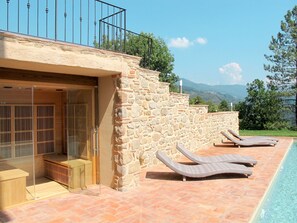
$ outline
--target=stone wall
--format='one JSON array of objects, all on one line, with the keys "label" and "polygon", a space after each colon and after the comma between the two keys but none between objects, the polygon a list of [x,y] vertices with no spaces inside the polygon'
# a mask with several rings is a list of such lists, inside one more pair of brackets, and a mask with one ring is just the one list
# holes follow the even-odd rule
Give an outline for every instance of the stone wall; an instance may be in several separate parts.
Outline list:
[{"label": "stone wall", "polygon": [[175,148],[176,143],[180,142],[193,151],[210,145],[216,142],[220,142],[222,138],[220,131],[228,129],[238,129],[238,112],[232,112],[208,113],[208,106],[189,106],[189,94],[169,93],[169,85],[166,83],[159,82],[159,73],[152,71],[134,67],[129,74],[123,74],[117,79],[116,84],[117,90],[115,128],[115,142],[116,140],[115,153],[116,173],[114,181],[114,188],[121,190],[127,190],[138,185],[139,181],[139,175],[141,168],[143,168],[155,165],[159,162],[155,156],[156,151],[161,150],[167,153],[170,157],[174,158],[180,155]]}]

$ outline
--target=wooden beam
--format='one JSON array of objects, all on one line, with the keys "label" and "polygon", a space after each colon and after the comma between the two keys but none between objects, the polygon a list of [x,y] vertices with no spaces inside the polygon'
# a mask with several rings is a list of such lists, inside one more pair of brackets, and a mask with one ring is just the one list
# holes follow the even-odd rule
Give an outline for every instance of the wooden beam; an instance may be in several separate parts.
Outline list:
[{"label": "wooden beam", "polygon": [[96,86],[98,85],[97,81],[97,77],[93,77],[76,75],[63,74],[46,72],[40,72],[24,70],[13,69],[0,67],[0,79],[12,80],[42,82],[48,83],[67,84],[79,85],[90,86]]}]

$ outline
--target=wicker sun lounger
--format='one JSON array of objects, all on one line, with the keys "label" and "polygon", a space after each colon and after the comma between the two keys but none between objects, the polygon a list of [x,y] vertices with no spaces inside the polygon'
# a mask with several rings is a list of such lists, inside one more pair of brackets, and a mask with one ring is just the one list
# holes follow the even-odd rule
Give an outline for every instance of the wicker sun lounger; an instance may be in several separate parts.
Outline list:
[{"label": "wicker sun lounger", "polygon": [[249,156],[244,156],[237,154],[226,154],[214,156],[199,156],[193,153],[184,147],[181,143],[177,143],[176,146],[177,150],[179,151],[186,157],[190,160],[198,164],[214,163],[225,162],[230,163],[247,164],[254,165],[258,162],[256,160]]},{"label": "wicker sun lounger", "polygon": [[251,139],[260,140],[270,140],[278,142],[279,140],[279,139],[271,137],[263,136],[256,136],[245,138],[242,137],[234,131],[230,129],[227,131],[231,134],[236,138],[240,140],[248,140],[246,139],[251,140]]},{"label": "wicker sun lounger", "polygon": [[236,174],[242,174],[248,176],[252,175],[252,171],[248,168],[245,166],[236,164],[226,163],[215,163],[211,164],[193,165],[186,165],[178,163],[169,158],[164,152],[158,151],[155,156],[169,168],[175,172],[183,176],[183,181],[186,181],[186,177],[195,178],[201,178],[214,175],[221,174],[229,173]]},{"label": "wicker sun lounger", "polygon": [[266,140],[258,140],[254,139],[246,140],[237,140],[233,138],[226,133],[222,131],[221,134],[240,148],[240,146],[248,147],[257,146],[274,146],[278,143],[276,141]]}]

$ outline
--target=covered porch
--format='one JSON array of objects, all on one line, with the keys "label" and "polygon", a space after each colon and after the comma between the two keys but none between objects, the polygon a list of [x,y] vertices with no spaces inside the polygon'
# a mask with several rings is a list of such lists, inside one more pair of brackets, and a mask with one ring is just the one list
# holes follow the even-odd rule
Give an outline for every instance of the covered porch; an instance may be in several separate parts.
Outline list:
[{"label": "covered porch", "polygon": [[[86,53],[80,53],[85,47],[69,45],[65,51],[65,44],[54,42],[50,43],[45,40],[30,38],[7,33],[1,33],[0,44],[1,51],[0,60],[0,180],[0,209],[30,200],[39,199],[70,190],[84,190],[90,185],[101,183],[113,187],[114,167],[112,155],[113,147],[113,127],[114,113],[115,81],[125,65],[121,65],[121,59],[114,60],[112,52],[110,57],[98,62],[97,56],[92,53],[92,49]],[[46,178],[56,182],[51,184]],[[12,194],[17,194],[14,198],[10,198]],[[101,54],[101,50],[94,51]],[[7,193],[7,198],[3,195]],[[54,48],[54,52],[50,53]],[[19,195],[16,191],[20,191]]]}]

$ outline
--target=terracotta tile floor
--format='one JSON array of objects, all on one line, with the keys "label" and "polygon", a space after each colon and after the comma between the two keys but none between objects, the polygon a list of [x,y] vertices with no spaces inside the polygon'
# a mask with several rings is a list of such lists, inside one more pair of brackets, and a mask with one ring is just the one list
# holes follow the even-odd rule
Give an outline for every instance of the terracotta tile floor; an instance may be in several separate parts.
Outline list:
[{"label": "terracotta tile floor", "polygon": [[119,192],[103,186],[99,190],[97,186],[92,189],[94,193],[100,192],[98,196],[91,196],[84,194],[77,194],[71,193],[48,199],[22,205],[0,212],[0,222],[49,222],[53,223],[72,222],[86,222],[90,223],[95,222],[105,223],[109,222],[126,223],[138,223],[142,222],[157,223],[192,222],[196,223],[203,222],[211,223],[220,222],[248,222],[265,192],[273,176],[292,141],[290,138],[282,138],[276,147],[264,147],[242,148],[219,146],[201,150],[198,153],[202,155],[209,155],[229,153],[235,153],[253,156],[258,160],[258,164],[253,168],[253,176],[246,178],[235,176],[218,176],[200,180],[189,180],[185,182],[181,181],[181,176],[175,174],[163,165],[148,169],[142,173],[140,187],[127,192]]}]

